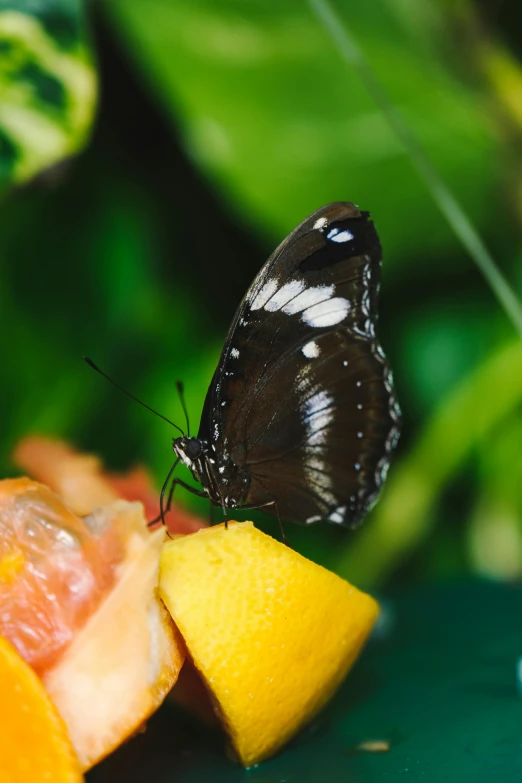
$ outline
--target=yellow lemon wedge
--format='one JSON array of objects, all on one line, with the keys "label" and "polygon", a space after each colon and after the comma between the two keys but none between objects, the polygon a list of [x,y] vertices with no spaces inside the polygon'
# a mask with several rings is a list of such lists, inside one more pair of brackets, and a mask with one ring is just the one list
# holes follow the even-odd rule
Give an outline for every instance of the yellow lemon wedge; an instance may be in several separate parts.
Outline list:
[{"label": "yellow lemon wedge", "polygon": [[245,767],[252,766],[273,754],[310,720],[332,695],[356,659],[378,615],[378,605],[374,600],[342,579],[256,529],[250,521],[217,526],[169,541],[163,547],[160,564],[160,594],[183,637],[190,656],[208,688],[236,755]]},{"label": "yellow lemon wedge", "polygon": [[64,724],[39,678],[8,641],[0,636],[0,698],[1,710],[0,745],[0,780],[12,783],[27,783],[31,781],[52,781],[56,783],[80,783],[82,779],[80,767]]}]

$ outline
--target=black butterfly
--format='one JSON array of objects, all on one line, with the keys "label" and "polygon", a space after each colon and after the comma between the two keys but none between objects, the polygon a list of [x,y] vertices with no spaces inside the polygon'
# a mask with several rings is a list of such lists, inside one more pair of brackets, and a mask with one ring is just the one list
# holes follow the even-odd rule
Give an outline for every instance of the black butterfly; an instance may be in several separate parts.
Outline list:
[{"label": "black butterfly", "polygon": [[260,271],[240,305],[231,326],[205,402],[197,439],[186,435],[172,440],[177,459],[169,474],[163,491],[180,459],[204,487],[201,492],[174,478],[166,507],[171,503],[174,487],[179,484],[225,508],[242,509],[261,508],[284,519],[307,524],[323,520],[350,527],[357,523],[377,498],[399,436],[400,412],[395,396],[390,368],[375,335],[380,270],[381,246],[368,212],[361,211],[351,203],[337,202],[321,208],[299,225],[279,246]]}]

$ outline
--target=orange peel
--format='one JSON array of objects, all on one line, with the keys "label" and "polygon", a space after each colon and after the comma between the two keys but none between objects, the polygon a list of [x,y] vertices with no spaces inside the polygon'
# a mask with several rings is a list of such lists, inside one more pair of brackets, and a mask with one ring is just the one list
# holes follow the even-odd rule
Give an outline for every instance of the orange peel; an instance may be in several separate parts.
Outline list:
[{"label": "orange peel", "polygon": [[160,566],[160,594],[184,639],[188,651],[209,691],[238,758],[245,767],[253,766],[274,753],[314,716],[331,696],[355,661],[378,616],[378,605],[373,599],[334,574],[304,558],[293,550],[259,531],[249,522],[217,526],[166,542],[162,551]]},{"label": "orange peel", "polygon": [[83,776],[65,725],[35,672],[21,657],[8,641],[0,636],[0,700],[2,717],[0,731],[0,779],[12,783],[23,783],[48,780],[57,783],[81,783]]}]

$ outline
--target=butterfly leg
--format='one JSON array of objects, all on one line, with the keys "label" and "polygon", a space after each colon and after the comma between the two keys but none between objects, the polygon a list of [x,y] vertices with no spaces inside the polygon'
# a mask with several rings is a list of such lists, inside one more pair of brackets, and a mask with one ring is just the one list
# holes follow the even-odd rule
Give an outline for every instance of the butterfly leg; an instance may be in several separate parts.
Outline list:
[{"label": "butterfly leg", "polygon": [[206,493],[193,487],[182,480],[177,478],[172,481],[165,507],[162,504],[162,496],[160,499],[160,506],[161,510],[159,515],[154,519],[148,523],[148,527],[152,527],[160,521],[164,522],[164,515],[170,511],[171,506],[176,485],[178,485],[182,487],[193,494],[202,497],[208,497]]},{"label": "butterfly leg", "polygon": [[274,501],[273,504],[275,506],[276,514],[278,521],[281,533],[282,540],[283,542],[286,546],[291,548],[288,540],[285,533],[282,520],[280,516],[277,504]]},{"label": "butterfly leg", "polygon": [[169,494],[169,498],[167,504],[166,511],[169,511],[175,486],[178,485],[182,487],[191,493],[199,497],[208,498],[206,491],[199,490],[180,479],[177,478],[173,480]]}]

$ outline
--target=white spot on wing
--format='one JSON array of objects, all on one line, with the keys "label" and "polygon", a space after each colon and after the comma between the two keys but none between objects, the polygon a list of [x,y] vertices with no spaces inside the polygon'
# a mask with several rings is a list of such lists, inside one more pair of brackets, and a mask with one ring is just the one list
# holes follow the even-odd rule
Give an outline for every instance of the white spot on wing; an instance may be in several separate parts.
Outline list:
[{"label": "white spot on wing", "polygon": [[370,313],[370,297],[369,292],[366,288],[362,296],[361,305],[361,309],[364,316],[369,317]]},{"label": "white spot on wing", "polygon": [[319,494],[322,500],[330,506],[336,502],[336,498],[332,491],[333,490],[331,478],[326,469],[326,462],[317,454],[313,452],[309,452],[304,469],[305,477],[310,486],[312,487],[315,493]]},{"label": "white spot on wing", "polygon": [[250,304],[251,311],[261,309],[278,289],[278,281],[275,279],[271,279],[266,282],[258,292]]},{"label": "white spot on wing", "polygon": [[334,292],[334,285],[320,285],[310,287],[300,293],[294,298],[282,307],[282,311],[289,315],[295,314],[320,303],[329,300]]},{"label": "white spot on wing", "polygon": [[320,349],[315,341],[310,341],[302,348],[302,352],[306,358],[317,358],[320,353]]},{"label": "white spot on wing", "polygon": [[334,411],[332,406],[333,398],[325,391],[320,391],[315,394],[306,401],[304,406],[305,416],[305,422],[308,432],[308,445],[317,445],[323,443],[326,437],[326,429],[332,420]]},{"label": "white spot on wing", "polygon": [[340,232],[338,228],[332,228],[328,234],[327,233],[327,238],[331,241],[338,243],[342,243],[347,242],[353,239],[354,237],[350,231],[346,230]]},{"label": "white spot on wing", "polygon": [[240,353],[238,349],[234,347],[235,348],[232,348],[230,353],[231,357],[236,359],[239,357]]},{"label": "white spot on wing", "polygon": [[323,217],[318,218],[315,222],[313,226],[313,229],[320,230],[324,228],[327,224],[328,223],[327,218],[323,216]]},{"label": "white spot on wing", "polygon": [[310,372],[311,365],[307,364],[299,371],[296,380],[296,385],[299,395],[304,398],[311,386],[312,380],[310,376]]},{"label": "white spot on wing", "polygon": [[344,521],[346,510],[346,506],[339,506],[329,515],[328,520],[334,523],[342,524]]},{"label": "white spot on wing", "polygon": [[[306,395],[311,392],[311,378],[309,370],[313,365],[307,364],[299,371],[296,382],[298,397],[304,398],[301,410],[304,425],[307,432],[307,444],[305,448],[304,474],[307,482],[316,494],[329,506],[333,506],[336,502],[331,479],[326,462],[317,446],[322,444],[326,437],[326,429],[333,417],[333,409],[330,407],[333,399],[326,391],[317,392],[306,399]],[[323,517],[314,516],[307,519],[307,523],[311,523]]]},{"label": "white spot on wing", "polygon": [[386,479],[388,471],[390,465],[390,461],[388,457],[383,457],[379,462],[377,466],[376,475],[376,481],[378,490],[382,486]]},{"label": "white spot on wing", "polygon": [[304,322],[313,327],[326,327],[335,325],[344,320],[350,309],[350,303],[345,299],[341,297],[337,297],[328,300],[320,302],[309,307],[303,312],[302,319]]},{"label": "white spot on wing", "polygon": [[305,283],[300,280],[294,280],[287,283],[274,293],[266,303],[264,307],[265,310],[272,312],[279,310],[291,300],[299,294],[305,289]]}]

